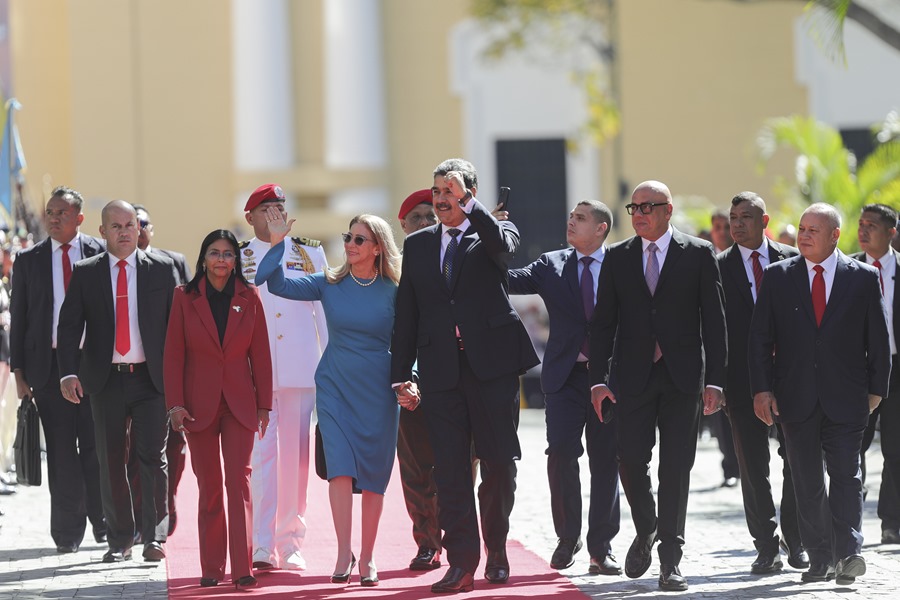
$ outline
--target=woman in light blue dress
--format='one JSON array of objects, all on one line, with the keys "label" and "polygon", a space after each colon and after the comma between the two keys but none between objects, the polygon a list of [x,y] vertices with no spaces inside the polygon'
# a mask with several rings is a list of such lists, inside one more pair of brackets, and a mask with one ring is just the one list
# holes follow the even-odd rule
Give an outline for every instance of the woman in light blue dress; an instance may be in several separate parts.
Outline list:
[{"label": "woman in light blue dress", "polygon": [[351,220],[349,233],[344,234],[345,263],[338,268],[296,279],[285,279],[281,263],[284,253],[283,243],[294,220],[286,223],[283,212],[272,206],[266,213],[272,246],[257,268],[256,284],[267,283],[270,293],[290,299],[321,302],[325,311],[329,340],[316,372],[318,422],[324,444],[331,509],[338,542],[338,553],[332,583],[349,583],[356,559],[351,549],[353,480],[362,491],[362,546],[359,561],[362,586],[376,586],[378,581],[373,552],[385,492],[393,467],[400,409],[390,381],[390,345],[394,319],[394,303],[400,270],[400,256],[388,223],[375,215],[358,215]]}]

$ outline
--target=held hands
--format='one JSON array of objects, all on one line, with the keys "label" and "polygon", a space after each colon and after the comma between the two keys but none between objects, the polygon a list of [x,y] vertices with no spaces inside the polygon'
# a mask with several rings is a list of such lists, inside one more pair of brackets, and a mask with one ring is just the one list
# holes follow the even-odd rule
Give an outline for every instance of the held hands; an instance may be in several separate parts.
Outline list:
[{"label": "held hands", "polygon": [[760,392],[754,395],[754,412],[759,419],[767,425],[771,426],[774,422],[773,416],[780,416],[776,400],[774,396],[771,392]]},{"label": "held hands", "polygon": [[614,394],[606,385],[601,385],[591,389],[591,401],[594,409],[601,423],[604,422],[602,407],[605,400],[608,399],[614,404],[617,402]]},{"label": "held hands", "polygon": [[257,409],[257,414],[259,433],[259,438],[260,440],[264,438],[269,422],[269,410],[263,409]]},{"label": "held hands", "polygon": [[870,415],[879,405],[882,399],[882,397],[872,394],[868,394],[868,399],[869,411]]},{"label": "held hands", "polygon": [[70,377],[62,381],[60,385],[62,396],[68,401],[74,404],[80,404],[83,393],[82,386],[77,376],[75,377]]},{"label": "held hands", "polygon": [[398,386],[394,389],[398,403],[401,407],[411,411],[415,410],[419,405],[421,401],[421,396],[416,383],[409,381],[407,381]]},{"label": "held hands", "polygon": [[270,237],[270,242],[272,246],[276,245],[282,241],[287,236],[290,231],[295,219],[290,219],[287,223],[279,209],[273,206],[269,206],[265,212],[265,216]]},{"label": "held hands", "polygon": [[706,387],[703,396],[703,415],[709,415],[714,414],[724,407],[725,403],[725,398],[722,391],[712,387]]}]

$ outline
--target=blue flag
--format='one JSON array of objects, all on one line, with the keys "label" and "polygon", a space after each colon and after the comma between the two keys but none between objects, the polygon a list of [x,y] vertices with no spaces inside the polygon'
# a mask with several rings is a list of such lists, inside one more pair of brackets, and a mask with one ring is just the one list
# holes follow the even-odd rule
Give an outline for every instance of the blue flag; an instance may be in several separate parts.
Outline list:
[{"label": "blue flag", "polygon": [[12,225],[12,186],[13,182],[23,183],[23,176],[22,171],[26,165],[17,128],[14,121],[14,111],[21,109],[21,105],[14,97],[5,102],[4,111],[5,122],[0,150],[0,205],[5,212],[4,216],[10,226]]}]

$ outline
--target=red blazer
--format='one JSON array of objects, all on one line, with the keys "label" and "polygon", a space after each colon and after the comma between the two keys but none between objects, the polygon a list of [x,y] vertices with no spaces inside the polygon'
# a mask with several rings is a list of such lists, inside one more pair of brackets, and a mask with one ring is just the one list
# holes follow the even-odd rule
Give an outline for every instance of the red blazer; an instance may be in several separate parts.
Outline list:
[{"label": "red blazer", "polygon": [[200,280],[199,291],[188,293],[183,285],[176,288],[167,331],[164,358],[165,395],[167,407],[184,406],[195,421],[184,421],[187,431],[202,431],[212,423],[223,395],[231,412],[242,425],[253,431],[258,429],[257,409],[271,409],[273,392],[271,360],[267,329],[262,303],[257,289],[237,281],[224,337],[224,343],[220,345],[218,332],[206,295],[206,277]]}]

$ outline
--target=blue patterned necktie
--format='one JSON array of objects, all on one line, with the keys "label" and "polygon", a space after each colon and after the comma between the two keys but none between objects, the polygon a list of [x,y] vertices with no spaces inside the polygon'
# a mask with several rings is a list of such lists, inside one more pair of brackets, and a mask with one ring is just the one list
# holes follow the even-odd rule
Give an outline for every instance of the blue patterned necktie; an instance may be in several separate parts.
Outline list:
[{"label": "blue patterned necktie", "polygon": [[453,262],[455,254],[458,248],[457,236],[462,232],[458,229],[452,228],[447,230],[447,232],[451,237],[450,241],[446,249],[442,265],[442,272],[446,283],[449,288],[452,278]]}]

